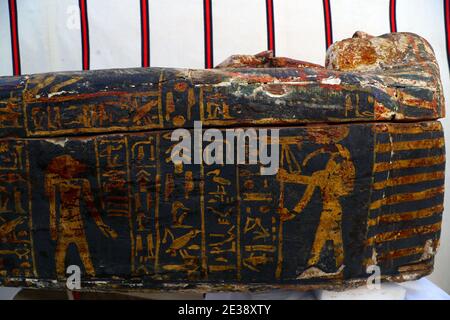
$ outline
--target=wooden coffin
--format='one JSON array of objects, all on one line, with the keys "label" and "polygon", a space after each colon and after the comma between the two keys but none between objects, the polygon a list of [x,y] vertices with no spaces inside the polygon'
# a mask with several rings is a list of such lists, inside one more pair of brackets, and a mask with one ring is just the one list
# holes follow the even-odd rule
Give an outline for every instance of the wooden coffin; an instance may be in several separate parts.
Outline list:
[{"label": "wooden coffin", "polygon": [[[8,286],[65,287],[68,266],[80,266],[82,289],[234,290],[274,288],[341,288],[365,283],[378,266],[382,280],[399,281],[415,279],[430,273],[439,238],[443,205],[445,155],[443,129],[437,119],[444,116],[444,101],[437,63],[430,45],[416,34],[396,33],[373,37],[358,31],[353,38],[335,43],[327,52],[326,67],[285,58],[274,58],[268,53],[251,56],[233,56],[214,70],[193,70],[162,68],[106,70],[55,73],[0,78],[0,283]],[[227,129],[279,129],[279,169],[274,175],[261,175],[261,164],[173,163],[171,153],[178,142],[170,139],[177,128],[193,129],[200,120],[203,129],[216,128],[225,135]],[[199,144],[203,149],[211,142],[203,141]]]}]

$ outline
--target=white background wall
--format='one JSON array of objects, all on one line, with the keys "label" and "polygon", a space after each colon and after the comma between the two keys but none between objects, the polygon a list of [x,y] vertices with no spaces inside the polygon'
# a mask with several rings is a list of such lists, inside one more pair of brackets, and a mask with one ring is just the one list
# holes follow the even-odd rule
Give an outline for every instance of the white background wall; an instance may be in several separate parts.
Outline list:
[{"label": "white background wall", "polygon": [[[82,65],[81,38],[78,0],[16,0],[22,74],[66,70],[80,70]],[[150,66],[204,68],[204,37],[203,0],[149,0],[150,42]],[[140,0],[87,0],[90,42],[90,69],[141,66]],[[267,49],[266,0],[212,0],[213,24],[213,56],[215,65],[232,53],[255,53]],[[322,0],[273,0],[274,15],[275,45],[277,55],[290,57],[323,64],[325,55],[325,33]],[[434,48],[440,67],[446,98],[450,101],[450,79],[447,58],[443,0],[396,0],[397,30],[414,32],[426,38]],[[376,35],[389,32],[389,0],[330,0],[334,41],[349,37],[358,29]],[[437,256],[435,272],[429,277],[450,294],[450,276],[448,272],[450,261],[450,194],[447,191],[440,249]],[[12,59],[8,0],[0,0],[0,75],[12,75]],[[443,119],[447,146],[450,146],[450,119]],[[450,179],[446,178],[446,188],[450,191]],[[447,176],[450,171],[447,163]]]}]

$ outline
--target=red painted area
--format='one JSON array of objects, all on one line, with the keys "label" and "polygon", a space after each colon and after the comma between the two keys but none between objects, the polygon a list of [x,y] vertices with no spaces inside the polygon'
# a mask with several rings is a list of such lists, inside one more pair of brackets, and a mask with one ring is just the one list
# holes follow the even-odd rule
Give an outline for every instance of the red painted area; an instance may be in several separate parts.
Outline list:
[{"label": "red painted area", "polygon": [[148,0],[141,0],[141,29],[142,51],[142,67],[148,67],[150,66],[149,51],[149,23],[148,4]]},{"label": "red painted area", "polygon": [[268,50],[273,51],[275,55],[275,42],[274,21],[273,0],[266,0],[266,6],[267,26],[268,46]]},{"label": "red painted area", "polygon": [[325,25],[326,45],[327,50],[329,46],[333,43],[332,30],[331,13],[330,4],[330,0],[323,0],[324,17]]},{"label": "red painted area", "polygon": [[11,40],[12,50],[13,70],[13,74],[16,76],[21,74],[20,57],[19,45],[17,19],[17,11],[16,0],[9,0],[9,10],[10,22]]},{"label": "red painted area", "polygon": [[212,29],[212,0],[204,0],[204,21],[205,43],[205,68],[209,69],[214,67],[213,64],[213,51],[212,36],[213,38]]},{"label": "red painted area", "polygon": [[397,32],[396,15],[396,1],[394,0],[390,0],[390,6],[389,10],[390,14],[390,31],[393,32]]},{"label": "red painted area", "polygon": [[89,34],[88,25],[87,4],[87,0],[79,0],[80,13],[81,25],[82,47],[82,66],[83,70],[89,70],[90,68],[89,53]]}]

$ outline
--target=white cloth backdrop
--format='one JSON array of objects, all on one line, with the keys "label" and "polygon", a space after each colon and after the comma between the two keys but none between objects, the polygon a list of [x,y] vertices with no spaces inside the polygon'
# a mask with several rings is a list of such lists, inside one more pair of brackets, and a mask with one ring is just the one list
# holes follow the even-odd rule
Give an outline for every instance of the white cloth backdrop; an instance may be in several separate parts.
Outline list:
[{"label": "white cloth backdrop", "polygon": [[[450,0],[215,0],[0,0],[0,75],[25,74],[51,71],[151,66],[202,68],[217,64],[233,53],[256,53],[269,48],[275,49],[276,54],[323,64],[327,42],[350,37],[355,31],[360,30],[376,35],[386,33],[392,30],[414,32],[426,38],[433,47],[439,62],[446,95],[450,102],[449,66],[448,62],[450,35],[447,31],[450,27]],[[437,257],[435,272],[430,278],[450,293],[450,277],[447,273],[450,261],[450,212],[445,212],[440,252]],[[450,120],[443,120],[446,131],[446,145],[450,146]],[[445,208],[450,209],[448,195],[445,201]],[[450,179],[446,179],[448,191]]]}]

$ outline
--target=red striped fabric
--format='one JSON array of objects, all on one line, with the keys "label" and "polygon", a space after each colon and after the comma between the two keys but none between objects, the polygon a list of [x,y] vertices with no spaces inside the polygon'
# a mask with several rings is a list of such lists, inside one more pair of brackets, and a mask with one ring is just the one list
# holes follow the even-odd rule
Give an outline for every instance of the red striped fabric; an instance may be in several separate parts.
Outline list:
[{"label": "red striped fabric", "polygon": [[204,4],[204,26],[205,48],[205,68],[209,69],[214,67],[213,58],[213,43],[212,10],[212,0],[204,0],[203,4]]},{"label": "red striped fabric", "polygon": [[333,43],[332,26],[331,9],[330,4],[330,0],[323,0],[324,18],[325,26],[326,48],[328,49],[329,46]]},{"label": "red striped fabric", "polygon": [[11,35],[12,62],[13,70],[13,75],[20,75],[21,73],[20,53],[19,46],[18,26],[17,19],[17,11],[16,0],[9,0],[8,4],[9,4],[10,31]]},{"label": "red striped fabric", "polygon": [[149,35],[149,19],[148,4],[148,0],[141,0],[140,4],[141,20],[141,37],[142,59],[142,67],[149,67],[150,65],[150,58]]},{"label": "red striped fabric", "polygon": [[389,10],[390,24],[390,31],[393,32],[397,32],[396,13],[396,0],[390,0]]},{"label": "red striped fabric", "polygon": [[89,32],[88,21],[87,4],[87,0],[79,0],[81,27],[82,51],[82,69],[85,70],[89,70],[90,68],[90,63],[89,40]]},{"label": "red striped fabric", "polygon": [[267,30],[268,46],[268,50],[271,50],[275,56],[275,38],[274,21],[274,17],[273,0],[266,0],[266,6],[267,26]]},{"label": "red striped fabric", "polygon": [[[21,62],[18,27],[17,0],[8,0],[10,24],[12,63],[13,75],[21,75]],[[212,7],[212,0],[203,0],[204,26],[204,54],[205,68],[214,68],[213,22]],[[149,4],[149,0],[140,0],[141,38],[141,65],[144,67],[150,67],[150,35]],[[87,0],[79,0],[80,17],[81,25],[82,57],[82,70],[90,70],[90,47]],[[275,42],[276,34],[274,16],[274,0],[265,0],[267,31],[267,49],[275,52]],[[326,49],[333,43],[333,35],[331,6],[330,4],[331,0],[323,0],[323,7]],[[445,29],[445,37],[447,58],[450,66],[450,0],[443,0]],[[397,0],[389,0],[389,19],[391,32],[397,32]]]}]

